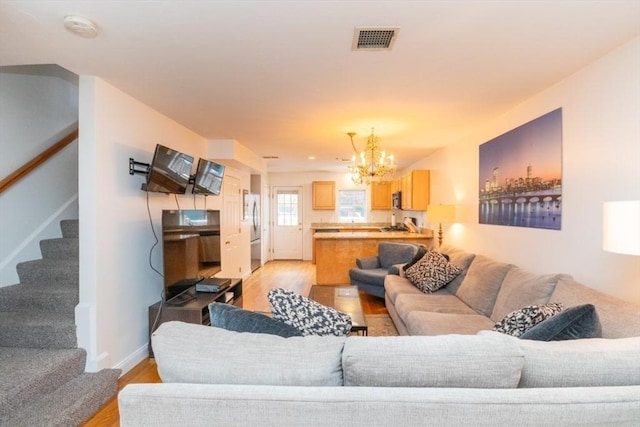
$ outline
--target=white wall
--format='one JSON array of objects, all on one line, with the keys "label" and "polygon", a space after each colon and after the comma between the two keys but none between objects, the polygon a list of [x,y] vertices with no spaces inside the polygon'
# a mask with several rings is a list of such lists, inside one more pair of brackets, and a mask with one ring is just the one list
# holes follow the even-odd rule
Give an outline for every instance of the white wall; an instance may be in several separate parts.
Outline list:
[{"label": "white wall", "polygon": [[[87,370],[97,370],[107,367],[118,367],[127,370],[147,356],[148,324],[148,306],[160,300],[164,280],[149,267],[149,253],[155,242],[147,211],[147,198],[156,235],[161,239],[161,210],[176,209],[177,205],[173,195],[143,192],[140,188],[145,179],[142,175],[128,175],[128,161],[130,157],[141,162],[151,162],[155,145],[159,143],[196,157],[206,157],[206,140],[98,78],[92,77],[80,77],[80,136],[79,149],[80,197],[80,304],[75,311],[80,345],[88,350]],[[182,209],[204,208],[203,196],[198,197],[196,207],[192,195],[177,196]],[[161,244],[152,251],[151,262],[156,269],[162,271]],[[207,197],[207,209],[221,209],[221,197]]]},{"label": "white wall", "polygon": [[[338,190],[345,189],[367,189],[367,206],[370,207],[370,187],[363,185],[354,185],[348,172],[341,173],[323,172],[301,172],[297,173],[272,173],[268,174],[269,183],[271,187],[270,195],[274,187],[289,186],[302,186],[303,230],[303,260],[312,260],[312,233],[309,227],[314,223],[333,223],[338,222],[338,218],[337,201],[336,204],[336,210],[332,211],[312,209],[312,181],[335,181],[336,185],[336,198]],[[373,210],[367,209],[367,222],[390,223],[392,211]],[[396,215],[400,216],[400,211],[397,211]]]},{"label": "white wall", "polygon": [[[562,272],[571,274],[580,282],[602,291],[631,301],[640,302],[640,257],[609,253],[602,250],[602,203],[609,200],[640,200],[640,38],[636,38],[598,61],[514,108],[506,114],[478,129],[472,129],[468,136],[457,144],[440,150],[428,158],[417,162],[413,167],[431,169],[431,203],[457,204],[459,223],[445,229],[445,242],[477,252],[542,273]],[[563,187],[562,230],[558,231],[478,224],[478,145],[559,107],[563,110]]]},{"label": "white wall", "polygon": [[[0,178],[4,178],[66,135],[78,120],[78,94],[77,77],[58,66],[39,66],[0,67],[0,152]],[[59,222],[63,219],[74,219],[78,217],[77,194],[78,188],[77,159],[78,146],[74,142],[0,195],[0,287],[18,283],[16,263],[41,258],[39,243],[42,239],[61,237]]]}]

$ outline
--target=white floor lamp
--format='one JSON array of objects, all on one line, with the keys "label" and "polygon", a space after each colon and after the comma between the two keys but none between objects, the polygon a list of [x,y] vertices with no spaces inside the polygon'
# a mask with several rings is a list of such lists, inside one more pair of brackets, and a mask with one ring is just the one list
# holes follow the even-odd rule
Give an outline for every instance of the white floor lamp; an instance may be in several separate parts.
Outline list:
[{"label": "white floor lamp", "polygon": [[427,215],[429,222],[434,223],[439,223],[438,234],[438,241],[439,243],[438,248],[442,245],[443,238],[443,234],[442,223],[451,222],[455,220],[455,205],[428,205],[427,210]]}]

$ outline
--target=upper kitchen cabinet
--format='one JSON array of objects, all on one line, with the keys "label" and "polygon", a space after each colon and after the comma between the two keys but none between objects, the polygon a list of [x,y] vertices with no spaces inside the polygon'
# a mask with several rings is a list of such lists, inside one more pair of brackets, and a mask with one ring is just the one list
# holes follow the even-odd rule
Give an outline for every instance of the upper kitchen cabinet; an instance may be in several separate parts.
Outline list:
[{"label": "upper kitchen cabinet", "polygon": [[390,182],[390,190],[392,194],[396,192],[402,191],[401,190],[401,178],[398,178]]},{"label": "upper kitchen cabinet", "polygon": [[429,170],[414,170],[402,176],[401,181],[401,204],[403,210],[407,210],[422,211],[426,210],[430,199],[430,179]]},{"label": "upper kitchen cabinet", "polygon": [[391,210],[391,182],[385,181],[383,182],[377,182],[371,183],[371,210]]},{"label": "upper kitchen cabinet", "polygon": [[314,210],[335,210],[335,181],[312,181],[312,205]]}]

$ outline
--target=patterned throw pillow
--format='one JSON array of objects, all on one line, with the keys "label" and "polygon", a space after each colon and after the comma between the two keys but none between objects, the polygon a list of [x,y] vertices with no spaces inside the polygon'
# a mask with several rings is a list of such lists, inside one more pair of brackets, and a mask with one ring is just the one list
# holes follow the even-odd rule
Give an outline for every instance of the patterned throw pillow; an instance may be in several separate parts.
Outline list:
[{"label": "patterned throw pillow", "polygon": [[280,288],[274,288],[269,291],[268,298],[274,319],[279,320],[300,330],[303,336],[314,335],[325,335],[344,336],[350,333],[352,326],[352,321],[350,316],[340,312],[330,307],[325,306],[291,291]]},{"label": "patterned throw pillow", "polygon": [[425,293],[431,293],[443,287],[456,277],[462,270],[455,265],[450,263],[444,255],[432,249],[428,249],[424,256],[417,262],[405,270],[405,276],[419,289]]},{"label": "patterned throw pillow", "polygon": [[549,318],[562,311],[563,307],[562,303],[551,303],[543,305],[531,305],[512,312],[507,315],[494,326],[493,330],[516,337],[520,337],[525,332],[544,320]]}]

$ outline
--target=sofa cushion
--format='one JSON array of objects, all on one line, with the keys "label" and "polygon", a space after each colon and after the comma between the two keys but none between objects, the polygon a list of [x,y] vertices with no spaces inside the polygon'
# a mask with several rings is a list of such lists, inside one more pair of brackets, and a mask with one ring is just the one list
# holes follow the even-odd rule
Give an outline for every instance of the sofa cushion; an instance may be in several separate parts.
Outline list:
[{"label": "sofa cushion", "polygon": [[560,274],[540,275],[532,273],[518,267],[512,267],[507,273],[501,286],[491,315],[491,319],[497,322],[508,314],[522,307],[529,305],[542,305],[548,303],[551,295],[559,279],[563,277],[571,277],[569,276]]},{"label": "sofa cushion", "polygon": [[272,334],[284,337],[302,336],[302,333],[296,328],[287,324],[260,313],[249,311],[229,304],[215,303],[208,304],[211,326],[213,326],[237,332],[248,332]]},{"label": "sofa cushion", "polygon": [[495,261],[482,255],[476,255],[472,262],[462,283],[455,294],[464,302],[478,312],[488,317],[491,315],[500,287],[509,269],[513,267],[512,265]]},{"label": "sofa cushion", "polygon": [[640,365],[638,359],[640,352],[640,336],[631,338],[609,339],[596,338],[546,342],[513,338],[524,352],[525,362],[519,387],[586,387],[640,385]]},{"label": "sofa cushion", "polygon": [[412,260],[418,250],[418,245],[410,243],[384,242],[378,244],[378,256],[381,267],[387,269],[396,264],[403,264]]},{"label": "sofa cushion", "polygon": [[539,323],[522,334],[519,338],[542,341],[552,341],[587,338],[597,338],[601,337],[601,327],[595,307],[591,304],[581,305],[582,306],[571,307]]},{"label": "sofa cushion", "polygon": [[477,315],[476,312],[465,304],[457,297],[448,293],[444,289],[434,293],[428,294],[419,293],[418,295],[410,294],[401,295],[396,298],[395,308],[401,318],[406,319],[409,314],[414,311],[423,311],[456,314],[466,314]]},{"label": "sofa cushion", "polygon": [[432,337],[351,337],[347,339],[343,353],[344,386],[391,387],[449,387],[472,388],[513,388],[518,385],[524,360],[521,352],[516,343],[496,333],[491,336],[476,336],[448,335]]},{"label": "sofa cushion", "polygon": [[313,336],[284,338],[274,335],[235,332],[208,326],[173,321],[163,323],[152,335],[152,344],[159,375],[163,382],[182,383],[190,383],[313,386],[338,386],[342,384],[342,371],[341,358],[345,337],[322,337]]},{"label": "sofa cushion", "polygon": [[463,281],[470,265],[475,257],[475,254],[468,253],[447,244],[443,244],[439,249],[441,253],[445,254],[449,257],[449,261],[462,269],[461,273],[448,284],[447,287],[449,291],[455,294]]},{"label": "sofa cushion", "polygon": [[501,320],[495,324],[493,330],[499,332],[516,337],[520,336],[532,327],[562,311],[563,307],[561,303],[551,303],[543,305],[530,305],[514,311],[508,314]]},{"label": "sofa cushion", "polygon": [[322,305],[315,301],[297,294],[292,291],[280,288],[273,288],[268,293],[268,298],[274,319],[284,322],[300,330],[304,336],[313,335],[327,335],[344,336],[350,333],[352,326],[352,321],[349,315],[338,311],[333,308]]},{"label": "sofa cushion", "polygon": [[490,319],[482,315],[476,314],[460,314],[417,311],[412,311],[404,319],[407,331],[411,335],[435,335],[454,334],[473,335],[482,330],[491,330],[494,324]]},{"label": "sofa cushion", "polygon": [[[386,295],[395,305],[396,299],[399,295],[407,294],[416,295],[424,295],[421,291],[416,288],[408,279],[403,277],[393,275],[389,275],[385,277],[384,286]],[[448,292],[447,288],[443,288],[440,292]]]},{"label": "sofa cushion", "polygon": [[430,248],[421,259],[413,265],[405,270],[405,275],[417,288],[426,293],[431,293],[445,286],[462,271],[461,269],[448,261],[443,255]]},{"label": "sofa cushion", "polygon": [[583,285],[569,278],[561,278],[555,288],[550,300],[561,302],[567,307],[575,306],[585,304],[593,304],[596,308],[602,328],[602,338],[619,338],[636,336],[640,336],[640,306],[624,301]]}]

